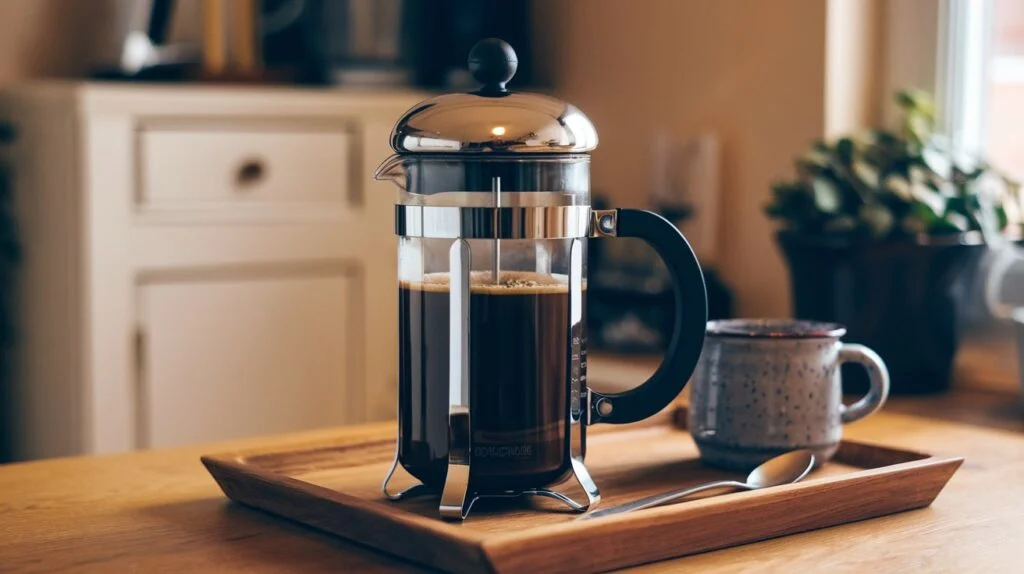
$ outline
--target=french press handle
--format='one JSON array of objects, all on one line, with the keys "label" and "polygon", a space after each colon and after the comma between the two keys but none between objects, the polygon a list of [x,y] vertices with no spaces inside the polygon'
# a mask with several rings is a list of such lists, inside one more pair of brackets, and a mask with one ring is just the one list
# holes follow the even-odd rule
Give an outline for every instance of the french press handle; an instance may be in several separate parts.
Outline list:
[{"label": "french press handle", "polygon": [[707,296],[703,274],[692,248],[678,228],[660,215],[644,210],[626,209],[594,210],[592,237],[628,237],[641,239],[648,243],[663,260],[671,276],[674,296],[674,318],[672,334],[663,362],[652,376],[638,387],[621,393],[607,394],[591,390],[591,423],[621,424],[635,422],[654,415],[675,400],[687,383],[697,364],[702,348],[707,324]]}]

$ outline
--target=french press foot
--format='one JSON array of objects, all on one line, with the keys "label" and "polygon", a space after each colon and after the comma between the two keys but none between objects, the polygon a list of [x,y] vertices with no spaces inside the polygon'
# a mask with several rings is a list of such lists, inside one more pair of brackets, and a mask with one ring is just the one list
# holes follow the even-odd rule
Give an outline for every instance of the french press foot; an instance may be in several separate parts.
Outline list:
[{"label": "french press foot", "polygon": [[404,499],[433,494],[433,490],[421,483],[410,486],[401,491],[395,492],[389,491],[389,484],[395,473],[399,465],[398,449],[396,445],[396,452],[392,464],[383,481],[381,488],[382,492],[387,499],[393,501],[399,501]]},{"label": "french press foot", "polygon": [[[582,461],[572,459],[573,476],[584,492],[587,498],[586,503],[582,503],[561,492],[545,488],[514,490],[492,493],[481,493],[469,491],[468,480],[464,481],[463,473],[457,471],[452,480],[446,479],[445,490],[439,493],[423,484],[418,483],[398,492],[391,492],[389,485],[399,465],[397,451],[393,462],[382,483],[382,491],[386,498],[395,502],[415,497],[440,495],[441,500],[439,510],[443,518],[453,520],[463,520],[468,516],[476,502],[485,499],[510,499],[528,497],[540,497],[552,499],[561,502],[573,512],[584,513],[600,501],[600,492]],[[464,478],[468,479],[468,472]]]}]

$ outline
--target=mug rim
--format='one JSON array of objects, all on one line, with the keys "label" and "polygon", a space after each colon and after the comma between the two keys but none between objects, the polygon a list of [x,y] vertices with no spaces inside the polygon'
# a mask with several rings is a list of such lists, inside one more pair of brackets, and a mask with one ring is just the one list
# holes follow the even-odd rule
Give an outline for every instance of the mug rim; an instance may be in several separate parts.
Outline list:
[{"label": "mug rim", "polygon": [[840,323],[793,319],[736,319],[714,320],[707,323],[706,335],[711,337],[763,339],[837,339],[845,335],[847,330],[845,326]]}]

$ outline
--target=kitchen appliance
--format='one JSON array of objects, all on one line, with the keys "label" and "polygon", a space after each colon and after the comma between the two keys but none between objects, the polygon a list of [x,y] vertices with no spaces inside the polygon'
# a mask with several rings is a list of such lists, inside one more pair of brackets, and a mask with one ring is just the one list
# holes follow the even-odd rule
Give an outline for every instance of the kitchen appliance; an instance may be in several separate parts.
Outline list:
[{"label": "kitchen appliance", "polygon": [[118,63],[103,66],[92,73],[93,78],[109,80],[160,81],[178,81],[188,77],[190,68],[194,68],[200,59],[202,47],[198,42],[171,41],[171,32],[176,17],[176,0],[140,0],[124,7],[130,12],[120,49]]},{"label": "kitchen appliance", "polygon": [[[589,154],[599,143],[593,123],[576,107],[545,95],[510,92],[505,85],[516,72],[517,58],[511,47],[499,39],[478,42],[470,52],[469,69],[482,86],[474,92],[442,95],[424,101],[407,112],[394,127],[390,143],[396,153],[379,167],[375,178],[394,182],[399,188],[395,222],[399,243],[399,435],[395,460],[381,488],[393,500],[427,492],[440,494],[440,515],[463,520],[479,498],[533,495],[557,499],[579,512],[599,501],[599,490],[584,465],[587,425],[598,423],[626,424],[652,416],[674,400],[693,372],[703,343],[707,313],[706,287],[696,256],[679,230],[658,214],[632,209],[591,209]],[[617,237],[645,239],[661,256],[673,282],[673,333],[662,365],[648,381],[625,393],[604,394],[586,385],[586,245],[589,237]],[[421,483],[397,494],[388,486],[399,464]],[[582,503],[550,488],[574,476],[588,498]]]}]

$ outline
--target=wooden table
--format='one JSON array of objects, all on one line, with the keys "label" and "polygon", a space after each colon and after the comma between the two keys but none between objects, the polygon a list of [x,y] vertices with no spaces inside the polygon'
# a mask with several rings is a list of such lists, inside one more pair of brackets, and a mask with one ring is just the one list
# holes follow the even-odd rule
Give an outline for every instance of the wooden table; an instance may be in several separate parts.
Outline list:
[{"label": "wooden table", "polygon": [[[199,462],[199,455],[274,443],[285,444],[340,433],[360,432],[353,428],[110,456],[55,460],[0,467],[0,571],[191,572],[279,572],[306,571],[383,572],[418,571],[411,565],[249,509],[228,503]],[[709,571],[856,571],[1001,572],[1022,571],[1020,543],[1024,538],[1024,434],[1005,430],[980,428],[891,412],[914,401],[895,400],[890,410],[850,426],[848,436],[937,454],[966,456],[965,463],[930,508],[640,567],[640,572]],[[940,407],[932,405],[928,412],[936,415]]]}]

